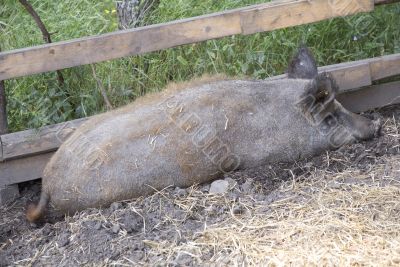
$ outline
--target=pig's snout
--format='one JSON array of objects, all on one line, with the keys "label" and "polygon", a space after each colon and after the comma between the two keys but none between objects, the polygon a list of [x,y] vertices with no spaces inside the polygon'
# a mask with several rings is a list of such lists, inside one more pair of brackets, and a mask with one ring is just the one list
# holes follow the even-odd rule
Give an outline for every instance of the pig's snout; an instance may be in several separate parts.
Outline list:
[{"label": "pig's snout", "polygon": [[340,106],[340,110],[337,114],[340,122],[349,130],[354,138],[358,140],[367,140],[381,135],[381,131],[383,123],[382,117],[377,114],[365,115],[359,115],[348,111],[344,109]]}]

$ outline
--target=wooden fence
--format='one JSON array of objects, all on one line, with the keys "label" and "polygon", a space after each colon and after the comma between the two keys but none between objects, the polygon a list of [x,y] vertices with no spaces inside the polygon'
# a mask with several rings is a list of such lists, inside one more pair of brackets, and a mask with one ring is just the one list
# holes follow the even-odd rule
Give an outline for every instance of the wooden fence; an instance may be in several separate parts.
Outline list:
[{"label": "wooden fence", "polygon": [[[372,11],[375,5],[396,2],[380,0],[281,0],[218,13],[122,31],[9,51],[0,53],[0,80],[13,78],[87,64],[160,50],[182,45],[239,34],[250,34],[320,21],[326,19]],[[16,184],[25,181],[40,178],[45,164],[60,145],[86,118],[44,127],[37,130],[30,130],[7,134],[0,136],[0,203],[16,192]],[[340,89],[339,101],[350,110],[357,112],[400,102],[400,81],[374,85],[374,81],[400,74],[400,54],[387,56],[321,67],[318,71],[327,71],[332,73],[338,82]],[[279,79],[286,76],[281,75],[269,79]]]},{"label": "wooden fence", "polygon": [[282,28],[314,22],[330,18],[345,16],[362,12],[368,12],[374,10],[374,0],[281,0],[213,14],[148,26],[89,37],[31,47],[0,53],[0,80],[8,79],[38,73],[66,68],[155,51],[182,45],[239,34],[251,34],[264,31],[270,31]]}]

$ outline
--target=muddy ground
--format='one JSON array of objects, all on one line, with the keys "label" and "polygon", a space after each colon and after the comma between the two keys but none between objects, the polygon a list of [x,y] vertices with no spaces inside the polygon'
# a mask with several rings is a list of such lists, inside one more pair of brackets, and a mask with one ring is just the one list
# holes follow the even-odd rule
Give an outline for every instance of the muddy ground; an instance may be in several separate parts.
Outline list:
[{"label": "muddy ground", "polygon": [[89,209],[68,218],[52,213],[45,219],[49,222],[32,225],[25,220],[24,211],[28,202],[37,201],[41,189],[38,182],[21,185],[22,197],[9,205],[0,208],[0,266],[13,265],[53,266],[100,265],[130,266],[135,265],[175,266],[276,265],[396,265],[400,264],[400,105],[377,111],[384,117],[383,136],[371,141],[352,144],[309,160],[292,164],[281,164],[237,172],[224,176],[229,185],[226,194],[209,194],[210,184],[196,186],[186,189],[168,188],[146,198],[116,203],[105,209]]}]

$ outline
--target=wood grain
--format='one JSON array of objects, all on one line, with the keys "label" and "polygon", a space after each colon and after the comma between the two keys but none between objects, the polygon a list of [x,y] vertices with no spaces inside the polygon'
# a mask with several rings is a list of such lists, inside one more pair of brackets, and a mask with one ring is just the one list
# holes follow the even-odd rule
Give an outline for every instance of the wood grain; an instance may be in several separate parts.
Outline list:
[{"label": "wood grain", "polygon": [[[0,161],[29,156],[56,150],[63,141],[78,127],[89,118],[84,118],[63,123],[44,127],[39,129],[35,129],[12,133],[0,136],[1,147],[0,152]],[[387,56],[375,58],[320,67],[318,72],[330,72],[335,78],[339,86],[339,91],[343,93],[348,91],[357,90],[361,87],[370,86],[376,80],[398,74],[400,74],[400,65],[396,62],[400,61],[400,54],[396,54]],[[269,78],[270,80],[286,78],[286,74]]]},{"label": "wood grain", "polygon": [[344,92],[338,96],[338,100],[344,107],[353,112],[363,112],[369,110],[391,105],[400,103],[400,81],[393,82],[370,86],[356,90]]},{"label": "wood grain", "polygon": [[243,34],[252,34],[257,32],[268,31],[315,22],[330,18],[341,16],[341,17],[363,12],[368,12],[374,10],[374,5],[373,1],[367,0],[349,1],[345,0],[327,1],[314,1],[303,0],[299,1],[290,1],[272,6],[258,7],[248,10],[243,11],[241,23],[242,23]]},{"label": "wood grain", "polygon": [[339,91],[343,91],[360,87],[365,86],[371,85],[372,83],[370,68],[368,63],[363,62],[358,64],[356,63],[352,63],[344,65],[337,67],[323,68],[319,68],[319,72],[330,72],[335,79],[339,87]]},{"label": "wood grain", "polygon": [[186,19],[105,34],[15,50],[0,53],[0,80],[67,68],[82,65],[151,52],[182,45],[239,34],[247,34],[270,30],[319,21],[323,19],[349,15],[361,12],[367,12],[374,9],[373,0],[291,0],[281,0],[218,13]]},{"label": "wood grain", "polygon": [[55,151],[62,143],[65,140],[74,132],[76,128],[80,126],[88,118],[84,118],[48,126],[46,126],[41,128],[17,132],[0,136],[2,148],[2,152],[0,161],[10,160],[16,158],[25,157],[28,155],[32,155],[44,153],[51,151]]},{"label": "wood grain", "polygon": [[[353,112],[361,112],[393,104],[400,103],[400,81],[366,87],[356,90],[343,92],[338,95],[338,101],[341,102],[344,107]],[[10,160],[4,162],[0,162],[0,187],[3,185],[13,184],[40,178],[46,164],[54,152],[48,152],[48,153],[33,155],[27,155],[27,157]]]},{"label": "wood grain", "polygon": [[396,54],[394,54],[377,58],[375,59],[377,60],[371,60],[369,63],[371,71],[371,77],[373,80],[377,80],[396,75],[400,75],[400,53]]},{"label": "wood grain", "polygon": [[28,181],[36,179],[41,178],[45,166],[50,159],[53,153],[51,152],[49,153],[41,154],[24,158],[12,160],[0,163],[0,187],[7,185]]},{"label": "wood grain", "polygon": [[[380,107],[391,104],[400,103],[400,81],[376,85],[371,85],[373,81],[399,74],[400,70],[398,62],[400,59],[400,54],[395,54],[387,56],[320,67],[319,72],[330,72],[336,78],[340,88],[340,92],[338,99],[345,107],[354,112],[360,112]],[[1,145],[0,149],[2,162],[0,162],[0,184],[12,184],[39,178],[44,167],[51,155],[68,136],[89,117],[64,123],[44,127],[37,130],[30,130],[3,135],[0,136],[0,141]],[[286,78],[286,74],[269,78],[270,80]]]},{"label": "wood grain", "polygon": [[[318,69],[319,73],[324,72],[329,72],[334,76],[339,86],[339,91],[346,91],[356,89],[360,87],[371,85],[373,80],[375,81],[393,76],[400,75],[400,53],[378,57],[350,62],[341,63],[337,64],[320,67]],[[269,80],[279,79],[287,77],[286,73],[281,75],[268,78]]]}]

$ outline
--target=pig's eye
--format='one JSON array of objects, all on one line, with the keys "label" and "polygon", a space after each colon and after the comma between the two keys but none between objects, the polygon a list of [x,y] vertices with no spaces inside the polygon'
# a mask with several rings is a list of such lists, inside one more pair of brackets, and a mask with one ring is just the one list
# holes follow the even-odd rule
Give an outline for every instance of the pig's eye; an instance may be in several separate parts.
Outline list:
[{"label": "pig's eye", "polygon": [[317,93],[316,97],[318,101],[323,101],[329,94],[330,93],[326,90],[321,90]]}]

